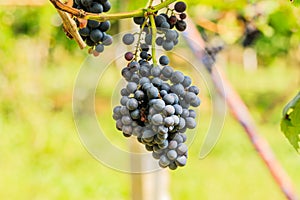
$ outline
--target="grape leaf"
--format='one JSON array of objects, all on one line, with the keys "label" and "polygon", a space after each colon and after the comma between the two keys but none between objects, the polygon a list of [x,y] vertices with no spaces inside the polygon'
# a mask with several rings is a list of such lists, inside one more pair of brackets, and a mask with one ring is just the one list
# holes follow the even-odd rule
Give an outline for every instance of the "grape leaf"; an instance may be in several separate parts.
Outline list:
[{"label": "grape leaf", "polygon": [[300,91],[294,98],[294,99],[289,102],[285,107],[283,111],[283,117],[281,123],[281,129],[289,141],[297,151],[299,154],[300,152],[300,145],[299,147],[300,141]]},{"label": "grape leaf", "polygon": [[300,6],[300,0],[291,0],[289,1],[293,3],[293,5],[298,6]]}]

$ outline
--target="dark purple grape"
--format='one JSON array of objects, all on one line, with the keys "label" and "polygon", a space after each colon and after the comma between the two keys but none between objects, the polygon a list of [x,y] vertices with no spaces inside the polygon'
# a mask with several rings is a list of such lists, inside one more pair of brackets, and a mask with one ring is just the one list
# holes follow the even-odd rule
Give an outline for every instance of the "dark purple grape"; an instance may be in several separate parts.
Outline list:
[{"label": "dark purple grape", "polygon": [[177,17],[175,16],[171,16],[168,20],[169,24],[174,25],[175,25],[177,21]]},{"label": "dark purple grape", "polygon": [[107,12],[111,9],[111,5],[109,1],[107,1],[101,5],[103,5],[103,12]]},{"label": "dark purple grape", "polygon": [[103,7],[100,3],[94,2],[93,2],[89,10],[89,12],[94,13],[102,13],[103,11]]},{"label": "dark purple grape", "polygon": [[101,41],[103,37],[103,33],[98,29],[95,29],[90,32],[90,36],[91,40],[95,42],[96,43],[100,42]]},{"label": "dark purple grape", "polygon": [[101,22],[99,28],[102,32],[105,32],[109,30],[111,26],[110,21],[104,21],[106,22]]},{"label": "dark purple grape", "polygon": [[142,25],[144,23],[145,19],[144,17],[134,17],[133,19],[135,24],[136,23],[138,25]]},{"label": "dark purple grape", "polygon": [[175,11],[182,13],[183,12],[186,10],[186,4],[185,3],[180,1],[181,2],[177,2],[174,7]]},{"label": "dark purple grape", "polygon": [[181,20],[180,20],[179,21],[178,20],[176,24],[176,28],[178,31],[182,31],[186,30],[187,26],[186,22],[185,22]]},{"label": "dark purple grape", "polygon": [[125,54],[125,58],[127,61],[131,61],[132,60],[134,56],[132,52],[128,52]]},{"label": "dark purple grape", "polygon": [[183,20],[186,19],[187,15],[184,13],[181,13],[179,16],[181,17],[179,18]]}]

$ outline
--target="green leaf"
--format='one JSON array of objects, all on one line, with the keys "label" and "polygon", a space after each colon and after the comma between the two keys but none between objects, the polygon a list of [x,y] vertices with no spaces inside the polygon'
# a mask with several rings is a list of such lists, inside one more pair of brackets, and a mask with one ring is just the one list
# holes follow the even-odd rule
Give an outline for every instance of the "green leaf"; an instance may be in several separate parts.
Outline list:
[{"label": "green leaf", "polygon": [[291,0],[289,1],[293,3],[293,5],[298,6],[300,6],[300,0]]},{"label": "green leaf", "polygon": [[300,91],[294,98],[294,99],[289,102],[285,107],[283,111],[283,117],[281,123],[281,129],[289,141],[291,143],[298,153],[300,153],[300,145],[299,147],[300,141]]}]

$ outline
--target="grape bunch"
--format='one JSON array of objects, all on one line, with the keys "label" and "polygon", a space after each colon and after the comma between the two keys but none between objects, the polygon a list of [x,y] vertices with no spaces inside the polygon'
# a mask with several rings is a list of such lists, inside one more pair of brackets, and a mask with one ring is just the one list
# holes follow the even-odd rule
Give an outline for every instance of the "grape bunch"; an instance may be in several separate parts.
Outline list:
[{"label": "grape bunch", "polygon": [[[187,28],[187,24],[184,20],[186,19],[187,15],[184,13],[186,9],[186,4],[183,2],[179,1],[174,5],[174,9],[170,9],[171,12],[170,15],[166,14],[167,13],[162,13],[155,16],[155,25],[158,31],[158,35],[159,35],[156,39],[156,45],[161,46],[162,46],[164,50],[169,51],[173,49],[178,43],[178,39],[179,35],[177,31],[183,31]],[[152,40],[152,36],[151,29],[148,27],[152,26],[150,20],[148,20],[144,17],[135,17],[133,21],[141,27],[145,26],[144,30],[145,34],[146,32],[145,41],[147,45],[151,45]],[[173,29],[175,28],[176,30]]]},{"label": "grape bunch", "polygon": [[[104,51],[104,47],[107,46],[111,45],[113,40],[111,35],[110,37],[110,35],[106,33],[110,28],[111,26],[110,21],[99,22],[94,20],[87,20],[87,23],[82,26],[79,21],[77,21],[77,25],[79,28],[79,33],[84,41],[85,41],[87,45],[91,47],[89,51],[89,52],[94,54],[96,56],[103,52]],[[109,0],[75,0],[74,3],[73,7],[79,9],[81,9],[85,11],[93,13],[97,13],[108,12],[111,8],[111,4]]]},{"label": "grape bunch", "polygon": [[[141,54],[138,62],[133,59],[133,54],[129,52],[125,54],[125,59],[129,61],[128,65],[122,70],[122,75],[128,83],[120,92],[122,97],[120,101],[120,105],[116,106],[113,111],[113,117],[116,122],[116,128],[123,133],[124,137],[136,136],[138,141],[145,145],[146,150],[151,151],[154,158],[159,160],[160,167],[164,168],[168,167],[173,170],[186,164],[187,158],[187,153],[188,149],[185,143],[186,137],[185,133],[187,129],[193,129],[197,126],[195,121],[196,113],[190,106],[197,107],[200,105],[199,90],[196,86],[191,85],[192,81],[190,77],[185,75],[179,71],[175,71],[172,67],[168,66],[170,59],[166,56],[159,57],[159,65],[150,64],[151,56],[148,52],[150,50],[144,48]],[[125,37],[125,41],[128,42],[128,38]]]}]

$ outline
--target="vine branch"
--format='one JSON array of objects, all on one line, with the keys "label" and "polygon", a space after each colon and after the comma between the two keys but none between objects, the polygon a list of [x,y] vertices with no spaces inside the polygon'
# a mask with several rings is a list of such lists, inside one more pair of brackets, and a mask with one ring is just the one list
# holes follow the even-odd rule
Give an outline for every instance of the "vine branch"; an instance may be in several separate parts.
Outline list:
[{"label": "vine branch", "polygon": [[84,10],[80,10],[66,5],[59,0],[49,0],[53,5],[56,9],[66,12],[72,15],[73,16],[84,19],[90,19],[95,20],[101,22],[109,20],[115,20],[128,18],[137,17],[144,17],[147,12],[153,13],[163,8],[176,1],[177,0],[167,0],[155,6],[154,6],[150,9],[141,9],[133,11],[128,12],[116,13],[109,14],[103,13],[98,14],[86,12]]},{"label": "vine branch", "polygon": [[156,55],[156,50],[155,46],[156,46],[155,40],[156,42],[156,37],[157,31],[155,22],[154,15],[150,15],[149,17],[150,17],[151,28],[152,32],[152,57],[154,66],[158,65],[157,64]]}]

